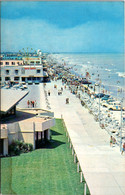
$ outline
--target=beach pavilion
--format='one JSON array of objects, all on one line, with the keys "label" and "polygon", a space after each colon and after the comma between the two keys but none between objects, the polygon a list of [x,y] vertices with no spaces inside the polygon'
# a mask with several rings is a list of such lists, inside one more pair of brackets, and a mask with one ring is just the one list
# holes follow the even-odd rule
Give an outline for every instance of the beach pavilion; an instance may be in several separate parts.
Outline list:
[{"label": "beach pavilion", "polygon": [[0,111],[1,115],[1,119],[0,138],[0,156],[3,156],[8,155],[8,146],[15,140],[17,140],[22,141],[26,143],[30,143],[33,145],[33,149],[37,148],[39,143],[46,140],[50,140],[51,135],[50,128],[55,125],[54,113],[51,113],[38,108],[16,109],[16,106],[28,93],[27,89],[23,91],[19,89],[15,89],[11,88],[13,89],[1,89],[1,107]]}]

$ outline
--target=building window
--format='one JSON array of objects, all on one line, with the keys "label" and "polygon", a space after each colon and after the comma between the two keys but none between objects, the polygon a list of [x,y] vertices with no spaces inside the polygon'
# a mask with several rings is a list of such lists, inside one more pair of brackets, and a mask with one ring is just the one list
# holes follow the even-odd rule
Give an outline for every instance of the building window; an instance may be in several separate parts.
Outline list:
[{"label": "building window", "polygon": [[10,77],[5,77],[5,81],[9,81],[10,79]]},{"label": "building window", "polygon": [[14,77],[14,79],[15,81],[19,81],[19,77]]},{"label": "building window", "polygon": [[40,80],[42,78],[38,77],[37,76],[37,80]]},{"label": "building window", "polygon": [[28,77],[27,80],[30,81],[31,81],[31,77]]},{"label": "building window", "polygon": [[15,62],[12,62],[12,65],[15,65]]},{"label": "building window", "polygon": [[25,81],[27,79],[24,77],[22,77],[22,81]]},{"label": "building window", "polygon": [[17,75],[18,74],[18,70],[15,70],[15,74]]},{"label": "building window", "polygon": [[36,61],[36,64],[39,64],[40,62],[41,61]]},{"label": "building window", "polygon": [[0,81],[2,81],[2,78],[0,76]]},{"label": "building window", "polygon": [[37,73],[40,73],[41,70],[39,69],[37,69]]},{"label": "building window", "polygon": [[30,63],[34,64],[34,61],[30,61]]},{"label": "building window", "polygon": [[6,74],[8,75],[9,74],[9,70],[6,70]]},{"label": "building window", "polygon": [[7,65],[9,65],[9,62],[4,63]]},{"label": "building window", "polygon": [[21,74],[25,74],[25,68],[22,68],[21,70]]},{"label": "building window", "polygon": [[0,62],[0,65],[3,65],[3,62]]}]

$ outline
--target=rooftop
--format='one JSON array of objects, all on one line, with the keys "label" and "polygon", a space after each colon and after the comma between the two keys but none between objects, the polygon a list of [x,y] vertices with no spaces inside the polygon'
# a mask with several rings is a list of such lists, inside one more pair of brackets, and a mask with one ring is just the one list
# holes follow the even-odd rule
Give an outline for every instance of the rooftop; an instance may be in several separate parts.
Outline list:
[{"label": "rooftop", "polygon": [[18,102],[22,100],[29,92],[25,90],[25,91],[20,90],[22,89],[3,89],[2,87],[1,92],[1,102],[0,111],[5,113],[11,109],[16,105],[18,104]]}]

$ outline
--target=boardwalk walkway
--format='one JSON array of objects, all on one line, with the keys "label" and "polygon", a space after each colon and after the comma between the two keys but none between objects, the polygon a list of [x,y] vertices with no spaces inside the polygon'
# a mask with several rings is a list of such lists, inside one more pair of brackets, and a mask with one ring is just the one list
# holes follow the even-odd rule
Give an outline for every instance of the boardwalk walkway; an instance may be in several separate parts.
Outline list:
[{"label": "boardwalk walkway", "polygon": [[[74,95],[70,93],[68,89],[64,89],[62,95],[58,95],[58,89],[60,89],[62,85],[60,81],[56,82],[47,83],[45,88],[46,92],[50,89],[51,94],[47,97],[51,107],[50,111],[54,111],[56,118],[61,118],[61,114],[63,116],[69,135],[78,159],[85,178],[87,183],[90,190],[91,195],[125,195],[125,156],[120,154],[119,148],[118,146],[114,147],[110,147],[109,142],[110,138],[106,131],[100,128],[98,122],[95,122],[93,116],[89,114],[87,109],[86,109],[80,104],[80,100]],[[67,98],[69,98],[70,103],[66,105],[65,100]],[[57,84],[57,89],[54,88],[54,84]]]}]

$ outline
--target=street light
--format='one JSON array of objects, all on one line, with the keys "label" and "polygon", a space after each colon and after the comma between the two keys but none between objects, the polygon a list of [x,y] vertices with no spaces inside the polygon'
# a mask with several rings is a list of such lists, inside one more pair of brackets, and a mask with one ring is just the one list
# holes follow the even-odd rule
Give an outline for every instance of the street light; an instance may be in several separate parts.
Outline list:
[{"label": "street light", "polygon": [[121,104],[121,125],[120,138],[120,152],[122,152],[122,132],[123,120],[122,113],[123,103],[123,99],[122,97]]},{"label": "street light", "polygon": [[100,94],[101,84],[101,80],[99,78],[99,73],[98,75],[98,80],[99,92],[99,125],[100,123]]},{"label": "street light", "polygon": [[100,123],[100,86],[101,88],[100,84],[101,86],[101,81],[99,81],[99,125]]}]

